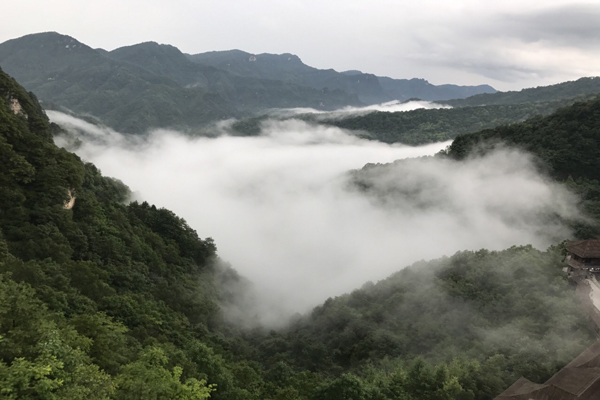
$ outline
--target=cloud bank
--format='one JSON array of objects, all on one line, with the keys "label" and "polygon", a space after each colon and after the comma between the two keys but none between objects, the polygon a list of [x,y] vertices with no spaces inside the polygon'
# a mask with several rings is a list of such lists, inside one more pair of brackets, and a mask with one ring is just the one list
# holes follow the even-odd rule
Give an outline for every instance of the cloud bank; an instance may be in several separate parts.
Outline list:
[{"label": "cloud bank", "polygon": [[324,111],[311,108],[296,108],[278,109],[270,110],[269,115],[287,117],[304,114],[315,114],[324,115],[327,119],[338,118],[343,118],[358,115],[362,115],[377,111],[384,112],[405,112],[420,109],[428,109],[451,108],[451,106],[432,102],[419,100],[413,101],[402,102],[398,100],[394,100],[388,102],[361,107],[355,107],[349,106],[333,111]]},{"label": "cloud bank", "polygon": [[[284,322],[284,316],[304,311],[328,298],[359,287],[367,281],[380,279],[418,260],[438,257],[466,249],[500,249],[519,244],[531,244],[543,249],[558,238],[567,238],[570,232],[550,216],[573,217],[577,212],[573,196],[538,175],[527,156],[517,152],[502,151],[460,164],[431,158],[396,164],[383,168],[371,168],[360,174],[372,184],[379,196],[366,195],[349,184],[349,170],[360,168],[367,163],[385,163],[404,158],[431,155],[446,147],[448,142],[414,148],[362,140],[338,128],[310,125],[298,120],[270,121],[263,125],[262,135],[255,137],[190,138],[176,132],[160,130],[143,137],[127,137],[57,112],[48,112],[49,117],[82,140],[75,152],[99,167],[104,174],[123,180],[143,200],[172,210],[185,219],[203,237],[214,237],[221,257],[255,284],[258,320],[273,324]],[[70,148],[72,141],[57,137],[57,143]]]}]

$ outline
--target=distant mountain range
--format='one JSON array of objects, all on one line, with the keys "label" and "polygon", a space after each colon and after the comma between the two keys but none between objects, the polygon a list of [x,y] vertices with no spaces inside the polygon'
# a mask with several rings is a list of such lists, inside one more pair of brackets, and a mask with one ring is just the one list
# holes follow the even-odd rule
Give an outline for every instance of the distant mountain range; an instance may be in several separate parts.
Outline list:
[{"label": "distant mountain range", "polygon": [[464,99],[458,99],[440,102],[453,106],[452,108],[420,109],[402,112],[393,112],[377,111],[365,113],[342,112],[297,114],[284,116],[265,115],[243,119],[230,126],[231,134],[244,136],[260,134],[262,122],[266,119],[278,118],[282,119],[293,118],[334,126],[352,131],[356,136],[389,143],[401,143],[409,145],[416,145],[451,140],[458,136],[500,126],[524,121],[537,116],[547,116],[560,108],[597,97],[600,93],[600,77],[587,77],[573,81],[542,87],[533,88],[512,92],[499,92],[492,94],[477,95]]},{"label": "distant mountain range", "polygon": [[238,76],[288,81],[318,89],[326,87],[330,89],[339,89],[351,94],[356,94],[364,104],[375,104],[395,100],[403,101],[413,98],[418,98],[424,100],[439,100],[460,99],[482,93],[496,93],[495,89],[489,85],[469,86],[445,85],[435,86],[423,79],[394,79],[387,77],[383,77],[355,70],[342,72],[337,72],[332,69],[322,70],[311,67],[303,63],[298,56],[291,54],[261,54],[255,55],[238,50],[209,52],[193,55],[187,55],[189,59],[200,64],[209,65],[226,71]]},{"label": "distant mountain range", "polygon": [[572,98],[572,99],[581,100],[590,95],[596,95],[600,93],[600,77],[585,77],[574,81],[569,81],[557,84],[523,89],[519,91],[514,91],[478,94],[468,98],[462,99],[456,98],[452,100],[441,102],[456,107],[520,104],[539,102],[546,102],[562,100]]},{"label": "distant mountain range", "polygon": [[325,110],[419,97],[428,100],[442,100],[495,91],[492,87],[485,85],[475,87],[448,85],[435,86],[421,79],[397,80],[354,71],[342,73],[331,70],[320,70],[306,65],[295,55],[250,54],[237,50],[189,55],[172,46],[148,42],[113,50],[93,49],[71,37],[52,32],[29,35],[0,44],[0,67],[24,85],[27,90],[34,91],[45,107],[94,116],[113,128],[130,133],[143,132],[149,128],[168,127],[183,129],[195,128],[212,121],[234,117],[243,117],[268,108],[310,107]]}]

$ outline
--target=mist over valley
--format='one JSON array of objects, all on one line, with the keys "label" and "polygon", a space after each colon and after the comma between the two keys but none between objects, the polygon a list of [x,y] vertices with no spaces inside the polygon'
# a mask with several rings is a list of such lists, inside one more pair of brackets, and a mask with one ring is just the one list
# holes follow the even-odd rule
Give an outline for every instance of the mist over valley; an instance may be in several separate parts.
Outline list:
[{"label": "mist over valley", "polygon": [[[305,312],[328,298],[353,290],[368,281],[380,280],[418,260],[437,258],[460,250],[484,248],[498,250],[514,245],[532,244],[541,250],[569,235],[571,230],[559,220],[580,218],[576,197],[537,171],[528,154],[509,149],[499,150],[484,157],[458,162],[430,157],[449,146],[449,141],[418,147],[392,145],[358,138],[339,128],[311,124],[298,120],[265,120],[259,136],[237,137],[215,134],[216,138],[191,138],[174,131],[157,130],[140,137],[128,137],[106,128],[101,128],[58,112],[48,111],[50,119],[66,128],[77,145],[73,150],[86,161],[94,163],[103,173],[130,183],[135,200],[162,205],[180,215],[203,237],[209,236],[216,240],[220,256],[254,284],[258,303],[256,313],[263,323],[281,325],[295,312]],[[371,168],[359,173],[361,179],[370,181],[382,195],[374,198],[354,185],[350,171],[360,169],[366,164],[390,163],[396,160],[425,156],[385,168]],[[66,145],[67,141],[58,136],[57,144]]]},{"label": "mist over valley", "polygon": [[597,1],[529,0],[412,3],[353,0],[346,1],[170,3],[160,0],[132,8],[131,2],[45,2],[26,0],[1,6],[6,21],[0,27],[0,397],[10,399],[171,400],[593,400],[600,396],[600,93]]}]

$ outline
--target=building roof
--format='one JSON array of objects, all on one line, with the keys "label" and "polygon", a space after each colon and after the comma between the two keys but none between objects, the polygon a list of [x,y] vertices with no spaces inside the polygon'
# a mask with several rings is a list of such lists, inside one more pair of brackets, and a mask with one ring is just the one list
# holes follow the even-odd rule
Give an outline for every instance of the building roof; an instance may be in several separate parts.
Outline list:
[{"label": "building roof", "polygon": [[530,381],[525,378],[521,378],[494,399],[496,400],[524,400],[537,399],[552,400],[589,399],[598,397],[598,388],[600,384],[600,341],[597,341],[586,349],[578,356],[543,384],[537,384]]},{"label": "building roof", "polygon": [[528,398],[533,392],[547,387],[546,385],[536,384],[523,377],[522,377],[516,381],[516,382],[495,398],[495,400],[514,399],[521,399],[526,394]]},{"label": "building roof", "polygon": [[568,242],[566,247],[569,252],[574,254],[582,258],[600,258],[600,239],[592,239],[586,240],[572,241]]},{"label": "building roof", "polygon": [[576,396],[580,396],[582,394],[593,384],[600,379],[600,368],[563,368],[544,384],[554,386]]},{"label": "building roof", "polygon": [[563,368],[589,368],[600,367],[600,339],[587,348],[579,355]]}]

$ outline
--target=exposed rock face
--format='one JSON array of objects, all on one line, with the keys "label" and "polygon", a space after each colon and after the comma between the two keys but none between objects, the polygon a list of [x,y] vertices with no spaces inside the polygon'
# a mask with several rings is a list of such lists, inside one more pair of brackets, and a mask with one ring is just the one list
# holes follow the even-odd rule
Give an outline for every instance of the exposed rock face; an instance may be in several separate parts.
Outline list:
[{"label": "exposed rock face", "polygon": [[73,208],[76,199],[75,194],[73,189],[69,189],[68,191],[69,199],[64,205],[64,209],[69,210]]},{"label": "exposed rock face", "polygon": [[27,116],[18,100],[15,98],[11,98],[10,100],[10,104],[9,106],[12,112],[16,115],[21,115],[27,118]]}]

